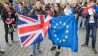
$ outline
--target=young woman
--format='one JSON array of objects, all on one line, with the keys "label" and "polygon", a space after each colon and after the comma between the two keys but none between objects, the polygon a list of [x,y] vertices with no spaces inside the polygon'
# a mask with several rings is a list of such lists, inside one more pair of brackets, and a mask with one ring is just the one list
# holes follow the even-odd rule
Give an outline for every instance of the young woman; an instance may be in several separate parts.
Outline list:
[{"label": "young woman", "polygon": [[1,12],[1,16],[4,23],[5,33],[5,39],[7,44],[10,45],[11,45],[8,41],[8,33],[10,33],[12,42],[14,42],[13,37],[13,30],[14,32],[12,24],[12,20],[15,16],[15,10],[14,9],[10,7],[8,2],[4,2],[4,6]]},{"label": "young woman", "polygon": [[[54,4],[54,8],[53,17],[63,16],[64,14],[62,9],[59,3],[55,3],[57,4]],[[55,56],[59,56],[60,52],[60,48],[62,47],[58,46],[57,47],[57,48]],[[52,48],[50,50],[52,51],[56,49],[56,47],[55,43],[52,42],[53,44]]]}]

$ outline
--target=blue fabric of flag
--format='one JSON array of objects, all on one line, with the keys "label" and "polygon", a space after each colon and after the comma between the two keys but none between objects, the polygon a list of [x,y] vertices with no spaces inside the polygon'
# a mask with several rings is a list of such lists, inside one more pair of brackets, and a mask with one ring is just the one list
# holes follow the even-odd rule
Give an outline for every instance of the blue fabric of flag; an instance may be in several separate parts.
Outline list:
[{"label": "blue fabric of flag", "polygon": [[49,38],[54,44],[58,46],[71,48],[73,52],[78,52],[78,42],[77,29],[77,25],[76,20],[74,15],[70,15],[68,16],[54,17],[52,18],[51,23],[50,21],[51,26],[48,32],[49,36]]}]

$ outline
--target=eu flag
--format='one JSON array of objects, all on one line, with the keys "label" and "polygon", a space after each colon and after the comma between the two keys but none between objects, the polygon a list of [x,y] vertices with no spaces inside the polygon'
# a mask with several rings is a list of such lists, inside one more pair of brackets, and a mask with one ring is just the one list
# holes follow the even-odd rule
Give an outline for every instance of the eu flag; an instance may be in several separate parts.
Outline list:
[{"label": "eu flag", "polygon": [[69,15],[71,16],[65,16],[57,17],[53,17],[53,18],[50,23],[51,25],[50,29],[49,30],[49,38],[54,44],[58,46],[71,48],[73,52],[77,52],[78,50],[78,43],[77,30],[76,20],[74,15]]}]

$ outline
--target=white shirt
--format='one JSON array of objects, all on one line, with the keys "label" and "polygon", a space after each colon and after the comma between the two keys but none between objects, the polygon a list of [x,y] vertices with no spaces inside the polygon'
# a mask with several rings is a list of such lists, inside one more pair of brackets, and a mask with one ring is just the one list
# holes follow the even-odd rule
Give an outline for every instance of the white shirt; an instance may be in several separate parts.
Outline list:
[{"label": "white shirt", "polygon": [[95,23],[94,19],[94,15],[93,10],[95,10],[91,8],[87,10],[89,11],[88,12],[90,16],[89,23]]},{"label": "white shirt", "polygon": [[64,11],[65,15],[70,15],[72,13],[71,9],[65,8]]},{"label": "white shirt", "polygon": [[92,16],[91,14],[89,21],[89,23],[95,23],[94,18],[93,14]]}]

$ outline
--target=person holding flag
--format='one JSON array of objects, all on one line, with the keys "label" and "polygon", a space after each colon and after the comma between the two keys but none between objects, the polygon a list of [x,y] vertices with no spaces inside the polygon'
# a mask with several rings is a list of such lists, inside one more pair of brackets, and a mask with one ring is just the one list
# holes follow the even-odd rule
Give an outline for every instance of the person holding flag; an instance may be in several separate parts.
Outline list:
[{"label": "person holding flag", "polygon": [[[54,6],[53,18],[54,17],[63,16],[64,13],[62,13],[62,9],[59,3],[55,3]],[[60,52],[60,48],[62,47],[58,46],[57,46],[57,50],[55,56],[59,56]],[[52,42],[53,44],[52,48],[49,50],[54,51],[56,48],[56,47],[55,43]]]},{"label": "person holding flag", "polygon": [[[40,17],[42,15],[42,19],[44,19],[44,10],[41,8],[42,7],[42,4],[41,1],[36,1],[36,4],[35,4],[36,7],[33,12],[31,13],[31,15],[29,15],[31,17],[37,16],[37,18],[35,18],[36,20],[40,20],[41,18]],[[39,53],[41,53],[41,50],[40,50],[40,43],[41,43],[41,40],[38,40],[36,41],[37,42],[32,45],[32,52],[33,52],[33,54],[29,56],[35,56],[38,55]],[[39,38],[41,38],[41,36],[38,36]],[[33,13],[33,14],[32,14]],[[33,15],[33,16],[32,15]],[[38,16],[39,15],[39,16]],[[42,23],[42,22],[41,22]]]},{"label": "person holding flag", "polygon": [[[59,3],[56,3],[54,6],[54,16],[52,16],[58,18],[64,16],[68,16],[72,14],[73,14],[72,11],[71,7],[70,9],[70,4],[68,3],[67,2],[66,6],[62,12],[62,9]],[[55,56],[59,56],[60,54],[60,48],[63,46],[57,45],[57,48]],[[52,51],[56,49],[56,45],[54,41],[55,40],[52,41],[53,45],[52,48],[50,50]],[[51,38],[51,33],[49,32],[50,37],[49,35],[49,37],[50,39],[55,38],[53,37]],[[58,25],[59,23],[57,24],[55,25]],[[60,23],[60,25],[61,23],[60,21]],[[54,19],[54,18],[53,17],[53,19]],[[63,18],[62,17],[62,19],[63,19]],[[58,20],[58,19],[57,18],[57,20]],[[50,30],[49,29],[49,31],[50,31]],[[55,34],[55,36],[56,36],[56,35]]]}]

